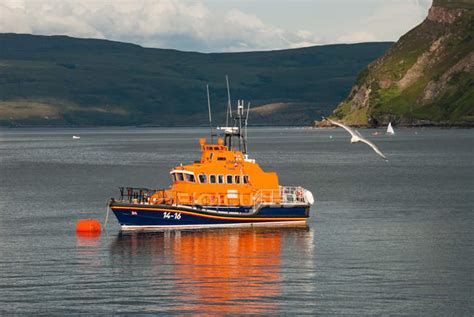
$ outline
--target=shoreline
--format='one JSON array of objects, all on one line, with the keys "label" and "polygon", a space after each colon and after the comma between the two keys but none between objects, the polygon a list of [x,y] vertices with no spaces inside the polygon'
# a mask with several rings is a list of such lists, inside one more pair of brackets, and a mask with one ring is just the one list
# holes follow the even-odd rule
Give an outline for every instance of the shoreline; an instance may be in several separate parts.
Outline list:
[{"label": "shoreline", "polygon": [[[23,125],[19,126],[0,126],[0,130],[21,129],[107,129],[111,128],[116,129],[122,128],[123,129],[135,129],[158,128],[162,128],[166,129],[173,128],[203,128],[208,129],[208,126],[200,125],[195,126],[191,125],[169,126],[157,125],[135,126],[109,125],[105,126],[81,125],[77,126],[71,125]],[[470,124],[430,124],[408,125],[394,125],[394,127],[407,129],[422,128],[427,129],[431,128],[448,129],[470,129],[474,128],[474,123]],[[249,125],[249,128],[284,128],[307,129],[333,129],[338,128],[331,125],[287,125]],[[383,129],[387,127],[381,125],[376,127],[363,125],[349,125],[349,126],[360,129]]]},{"label": "shoreline", "polygon": [[[413,124],[395,124],[392,122],[392,126],[399,128],[465,128],[467,129],[474,128],[474,122],[462,122],[458,123],[440,122],[439,123],[433,122],[421,122]],[[362,125],[343,123],[351,127],[358,128],[375,129],[384,128],[388,125]],[[312,127],[315,128],[321,128],[332,127],[332,125],[324,121],[314,121]]]}]

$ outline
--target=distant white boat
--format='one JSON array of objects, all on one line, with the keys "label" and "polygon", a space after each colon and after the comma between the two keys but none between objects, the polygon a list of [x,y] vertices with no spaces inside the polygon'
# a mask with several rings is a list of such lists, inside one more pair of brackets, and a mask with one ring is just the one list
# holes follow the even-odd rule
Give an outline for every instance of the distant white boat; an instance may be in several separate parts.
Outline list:
[{"label": "distant white boat", "polygon": [[73,139],[80,139],[80,136],[74,136],[76,135],[72,136]]},{"label": "distant white boat", "polygon": [[396,134],[395,133],[393,128],[390,121],[389,124],[388,123],[386,134],[392,135]]}]

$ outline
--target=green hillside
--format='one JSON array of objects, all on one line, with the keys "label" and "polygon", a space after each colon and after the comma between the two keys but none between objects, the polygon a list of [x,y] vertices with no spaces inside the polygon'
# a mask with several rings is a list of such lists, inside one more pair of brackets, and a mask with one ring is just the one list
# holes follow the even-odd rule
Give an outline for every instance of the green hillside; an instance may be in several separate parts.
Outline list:
[{"label": "green hillside", "polygon": [[213,108],[217,120],[224,116],[226,98],[225,75],[230,77],[232,99],[240,98],[250,101],[254,108],[251,121],[255,124],[309,124],[314,117],[329,113],[333,106],[345,97],[357,75],[369,62],[382,55],[392,43],[371,43],[348,45],[332,45],[286,50],[262,52],[205,54],[172,50],[143,48],[137,45],[101,40],[72,38],[63,36],[42,36],[11,34],[0,34],[0,125],[14,126],[31,125],[187,125],[206,124],[207,104],[205,85],[209,81]]},{"label": "green hillside", "polygon": [[333,117],[352,125],[372,126],[385,125],[390,121],[402,125],[474,125],[474,0],[435,0],[428,16],[424,22],[406,34],[384,55],[371,64],[360,74],[347,98],[334,110]]}]

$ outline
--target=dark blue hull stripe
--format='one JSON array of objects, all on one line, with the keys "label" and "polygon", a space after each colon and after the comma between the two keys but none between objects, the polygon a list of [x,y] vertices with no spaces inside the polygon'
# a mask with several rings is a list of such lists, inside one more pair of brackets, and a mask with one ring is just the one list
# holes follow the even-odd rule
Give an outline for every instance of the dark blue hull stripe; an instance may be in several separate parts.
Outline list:
[{"label": "dark blue hull stripe", "polygon": [[122,205],[124,206],[115,205],[111,207],[121,226],[185,226],[208,225],[240,224],[251,223],[305,221],[309,216],[309,207],[305,206],[279,207],[262,207],[257,214],[250,215],[244,211],[241,215],[234,212],[227,214],[208,213],[194,209],[160,206],[159,207]]}]

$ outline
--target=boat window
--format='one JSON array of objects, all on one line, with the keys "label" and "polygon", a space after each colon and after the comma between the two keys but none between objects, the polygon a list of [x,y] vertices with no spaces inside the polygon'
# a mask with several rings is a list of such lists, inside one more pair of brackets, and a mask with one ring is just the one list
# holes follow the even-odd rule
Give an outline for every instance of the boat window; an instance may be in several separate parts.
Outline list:
[{"label": "boat window", "polygon": [[207,183],[207,178],[205,174],[199,174],[199,182],[202,183]]},{"label": "boat window", "polygon": [[209,182],[213,184],[216,183],[216,176],[214,175],[210,175],[209,178]]},{"label": "boat window", "polygon": [[179,181],[183,181],[184,179],[184,177],[182,173],[177,173],[177,180]]},{"label": "boat window", "polygon": [[172,176],[173,183],[174,182],[176,182],[177,178],[176,179],[176,174],[175,173],[171,174]]},{"label": "boat window", "polygon": [[209,159],[212,160],[213,158],[213,154],[215,153],[211,153]]},{"label": "boat window", "polygon": [[232,184],[233,182],[233,176],[231,175],[227,175],[227,179],[226,180],[227,184]]},{"label": "boat window", "polygon": [[195,182],[195,178],[193,174],[185,174],[186,178],[186,181],[191,182]]},{"label": "boat window", "polygon": [[235,178],[235,184],[240,184],[240,176],[239,175],[235,175],[234,180]]},{"label": "boat window", "polygon": [[219,184],[223,184],[224,182],[224,175],[218,175],[218,182]]},{"label": "boat window", "polygon": [[225,161],[227,159],[224,157],[218,157],[217,160],[221,161]]},{"label": "boat window", "polygon": [[243,182],[244,184],[248,184],[249,182],[249,176],[248,175],[244,175],[243,178]]}]

